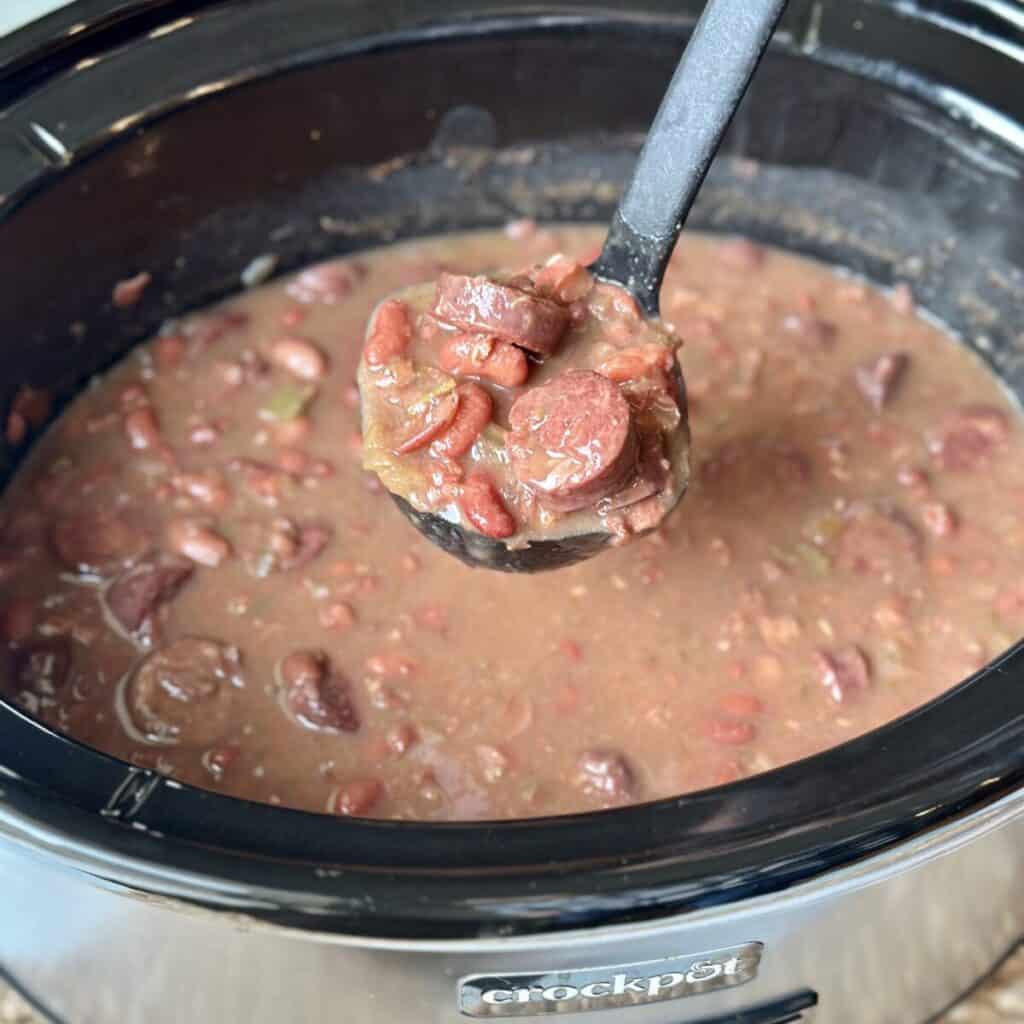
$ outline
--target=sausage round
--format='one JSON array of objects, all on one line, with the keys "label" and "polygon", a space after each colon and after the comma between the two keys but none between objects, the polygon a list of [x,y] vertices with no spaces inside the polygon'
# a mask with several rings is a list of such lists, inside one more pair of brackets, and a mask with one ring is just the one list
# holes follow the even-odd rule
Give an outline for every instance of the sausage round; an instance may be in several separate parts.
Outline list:
[{"label": "sausage round", "polygon": [[637,436],[629,404],[617,386],[607,378],[588,370],[570,370],[521,395],[509,410],[511,432],[507,441],[512,468],[518,480],[535,494],[540,502],[553,511],[568,512],[592,505],[626,486],[635,473],[638,459]]},{"label": "sausage round", "polygon": [[552,353],[569,327],[570,315],[568,307],[510,285],[501,284],[483,276],[457,275],[442,273],[439,278],[432,312],[438,319],[467,331],[492,334],[538,354],[545,355]]}]

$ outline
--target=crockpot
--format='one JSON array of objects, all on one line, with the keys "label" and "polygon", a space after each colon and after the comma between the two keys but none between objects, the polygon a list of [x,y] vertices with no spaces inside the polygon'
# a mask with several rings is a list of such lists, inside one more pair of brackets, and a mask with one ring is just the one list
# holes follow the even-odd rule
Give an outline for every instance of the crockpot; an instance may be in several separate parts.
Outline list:
[{"label": "crockpot", "polygon": [[[913,1024],[933,1016],[982,977],[1024,932],[1024,650],[1018,645],[954,690],[898,721],[828,752],[725,787],[621,810],[541,820],[440,824],[332,819],[203,792],[80,746],[0,701],[0,962],[7,977],[54,1019],[83,1024],[431,1022],[576,1013],[583,1022]],[[607,216],[701,4],[684,0],[606,3],[482,0],[79,1],[0,42],[0,332],[3,409],[25,382],[65,397],[168,317],[232,291],[249,260],[273,252],[279,271],[398,237],[506,222],[510,218],[597,220]],[[1024,388],[1024,9],[1010,0],[793,0],[691,217],[703,230],[739,232],[847,267],[883,285],[908,280],[922,305],[958,332],[1020,397]],[[158,283],[130,315],[111,309],[110,283],[143,267]]]}]

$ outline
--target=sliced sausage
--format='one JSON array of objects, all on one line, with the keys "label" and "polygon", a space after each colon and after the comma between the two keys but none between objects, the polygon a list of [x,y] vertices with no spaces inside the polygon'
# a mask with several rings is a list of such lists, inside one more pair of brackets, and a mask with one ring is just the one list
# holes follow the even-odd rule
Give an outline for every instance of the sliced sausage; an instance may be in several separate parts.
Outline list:
[{"label": "sliced sausage", "polygon": [[852,509],[839,535],[838,544],[838,563],[841,568],[860,574],[868,574],[888,578],[906,578],[918,567],[921,560],[921,542],[917,532],[901,513],[894,509],[879,508],[869,505],[861,505]]},{"label": "sliced sausage", "polygon": [[837,704],[845,703],[869,688],[871,677],[869,662],[860,648],[854,645],[829,650],[819,650],[816,654],[816,662],[819,679],[827,695]]},{"label": "sliced sausage", "polygon": [[36,608],[34,602],[27,598],[13,597],[0,606],[0,641],[18,644],[23,643],[34,632],[36,620]]},{"label": "sliced sausage", "polygon": [[144,554],[150,543],[149,533],[124,513],[85,513],[60,519],[54,525],[52,533],[53,546],[59,558],[70,568],[78,572],[101,575],[108,575],[134,562]]},{"label": "sliced sausage", "polygon": [[583,752],[577,760],[575,780],[578,787],[586,794],[603,798],[615,802],[625,801],[634,794],[636,786],[634,773],[629,762],[623,754],[617,751],[605,749],[595,749]]},{"label": "sliced sausage", "polygon": [[52,697],[64,686],[70,673],[71,665],[71,644],[67,636],[59,635],[36,641],[21,648],[15,656],[14,669],[14,679],[18,689],[43,697]]},{"label": "sliced sausage", "polygon": [[518,387],[526,382],[529,372],[529,365],[524,352],[513,344],[488,335],[461,333],[450,338],[442,345],[439,355],[440,367],[447,372],[462,376],[473,376],[487,379],[503,387]]},{"label": "sliced sausage", "polygon": [[477,471],[470,474],[466,480],[458,503],[460,509],[474,529],[485,536],[497,539],[502,539],[512,536],[517,530],[516,521],[507,509],[497,488],[489,476],[484,471]]},{"label": "sliced sausage", "polygon": [[117,577],[106,591],[104,599],[109,613],[122,629],[129,633],[138,632],[147,623],[158,606],[173,599],[193,574],[195,566],[186,559],[172,556],[158,556],[140,562]]},{"label": "sliced sausage", "polygon": [[442,273],[439,278],[432,312],[437,319],[466,331],[492,334],[541,355],[552,353],[569,327],[570,315],[568,307],[513,286],[502,284],[483,276],[470,276]]},{"label": "sliced sausage", "polygon": [[605,377],[587,370],[569,370],[520,396],[511,407],[509,419],[511,430],[507,445],[515,477],[547,507],[565,513],[586,507],[628,485],[637,468],[638,442],[629,404],[617,386]]},{"label": "sliced sausage", "polygon": [[854,380],[859,391],[866,401],[877,411],[881,411],[898,389],[909,365],[909,357],[904,353],[897,352],[880,355],[856,367],[854,371]]},{"label": "sliced sausage", "polygon": [[298,523],[286,517],[279,517],[268,524],[260,520],[244,523],[240,532],[239,545],[246,568],[254,577],[263,578],[275,572],[302,569],[316,559],[333,539],[333,528],[320,522]]},{"label": "sliced sausage", "polygon": [[357,732],[360,724],[348,681],[332,667],[328,658],[321,652],[295,651],[283,660],[278,671],[283,686],[286,706],[298,723],[309,729],[334,732]]},{"label": "sliced sausage", "polygon": [[181,638],[147,656],[128,680],[124,695],[124,709],[130,726],[145,740],[161,744],[183,744],[205,746],[221,738],[234,721],[234,690],[242,685],[239,650],[209,639],[188,636]]},{"label": "sliced sausage", "polygon": [[953,412],[944,420],[929,446],[933,456],[941,468],[956,472],[966,472],[983,468],[997,448],[1004,444],[1009,434],[1009,420],[1005,413],[995,408],[981,404],[965,406]]},{"label": "sliced sausage", "polygon": [[384,795],[384,787],[379,780],[371,778],[351,780],[340,786],[330,797],[328,803],[328,812],[342,816],[365,816],[380,800]]},{"label": "sliced sausage", "polygon": [[607,499],[606,507],[609,512],[632,506],[664,491],[668,483],[671,465],[665,453],[662,433],[646,430],[640,434],[638,465],[636,475],[625,487]]},{"label": "sliced sausage", "polygon": [[330,542],[333,536],[333,529],[325,524],[315,523],[308,523],[298,526],[297,545],[295,551],[289,556],[282,558],[280,564],[282,569],[287,571],[304,567],[314,560]]}]

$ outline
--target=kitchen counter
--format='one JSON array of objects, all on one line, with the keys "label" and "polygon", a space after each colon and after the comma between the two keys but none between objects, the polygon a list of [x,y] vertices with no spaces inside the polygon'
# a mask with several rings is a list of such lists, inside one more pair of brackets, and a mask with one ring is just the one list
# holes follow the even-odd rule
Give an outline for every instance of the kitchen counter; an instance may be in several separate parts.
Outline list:
[{"label": "kitchen counter", "polygon": [[[1006,962],[999,971],[966,1000],[955,1007],[934,1024],[1024,1024],[1024,946]],[[32,1012],[20,998],[0,983],[0,1024],[48,1024],[42,1018]]]}]

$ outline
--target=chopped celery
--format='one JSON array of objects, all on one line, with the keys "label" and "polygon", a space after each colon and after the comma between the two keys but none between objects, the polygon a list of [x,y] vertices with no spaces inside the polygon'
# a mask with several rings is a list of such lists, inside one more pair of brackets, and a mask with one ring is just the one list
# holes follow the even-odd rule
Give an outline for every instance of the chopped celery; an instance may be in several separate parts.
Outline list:
[{"label": "chopped celery", "polygon": [[285,421],[295,419],[303,413],[316,394],[316,386],[284,384],[272,394],[260,410],[261,418],[279,421]]}]

